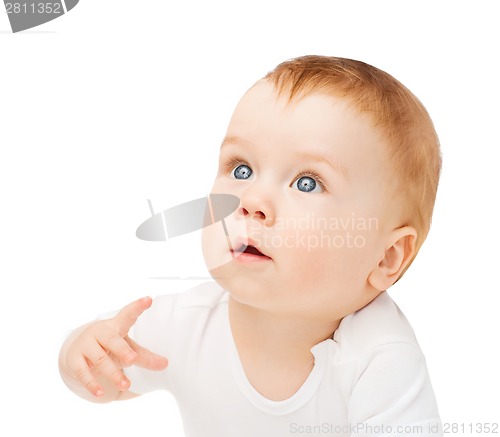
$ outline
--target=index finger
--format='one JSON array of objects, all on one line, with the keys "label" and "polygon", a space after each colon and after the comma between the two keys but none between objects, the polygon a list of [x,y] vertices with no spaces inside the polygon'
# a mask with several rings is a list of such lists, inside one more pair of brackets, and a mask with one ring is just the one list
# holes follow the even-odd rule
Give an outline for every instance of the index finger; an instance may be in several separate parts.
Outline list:
[{"label": "index finger", "polygon": [[152,303],[152,299],[149,297],[144,297],[129,304],[122,309],[113,319],[114,323],[115,323],[119,333],[123,337],[125,337],[130,329],[136,322],[138,318],[144,311],[150,307]]}]

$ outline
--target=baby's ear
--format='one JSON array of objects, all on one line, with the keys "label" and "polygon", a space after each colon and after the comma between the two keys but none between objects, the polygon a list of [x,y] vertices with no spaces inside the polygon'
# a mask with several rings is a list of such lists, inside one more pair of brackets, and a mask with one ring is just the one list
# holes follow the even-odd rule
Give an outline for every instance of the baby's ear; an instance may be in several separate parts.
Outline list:
[{"label": "baby's ear", "polygon": [[390,239],[386,247],[383,257],[368,276],[369,283],[375,288],[380,291],[384,291],[397,281],[400,275],[413,257],[415,250],[417,235],[416,229],[410,226],[403,226],[392,231],[390,235]]}]

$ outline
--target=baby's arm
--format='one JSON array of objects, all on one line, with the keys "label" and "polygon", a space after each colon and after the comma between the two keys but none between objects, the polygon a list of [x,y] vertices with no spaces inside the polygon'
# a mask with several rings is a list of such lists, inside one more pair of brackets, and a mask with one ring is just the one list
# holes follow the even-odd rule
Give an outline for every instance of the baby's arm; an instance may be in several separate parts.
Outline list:
[{"label": "baby's arm", "polygon": [[124,374],[122,369],[127,366],[136,365],[152,370],[164,370],[168,364],[167,359],[151,352],[136,343],[128,337],[128,332],[143,312],[151,306],[152,302],[151,298],[142,298],[126,306],[113,318],[91,322],[73,331],[64,343],[61,349],[59,359],[59,366],[62,378],[70,390],[85,399],[95,402],[107,402],[120,399],[127,399],[137,396],[128,390],[130,386],[130,382]]}]

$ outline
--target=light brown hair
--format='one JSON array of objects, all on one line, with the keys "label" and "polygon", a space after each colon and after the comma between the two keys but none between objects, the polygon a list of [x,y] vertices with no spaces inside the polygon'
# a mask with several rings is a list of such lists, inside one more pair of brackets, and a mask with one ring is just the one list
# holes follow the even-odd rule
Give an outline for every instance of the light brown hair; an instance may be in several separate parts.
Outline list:
[{"label": "light brown hair", "polygon": [[438,138],[431,119],[423,104],[402,84],[389,74],[375,67],[360,61],[335,57],[310,55],[291,59],[280,64],[263,78],[274,84],[278,97],[284,95],[288,97],[288,103],[314,93],[320,93],[346,99],[357,110],[368,115],[387,141],[389,166],[393,170],[391,187],[401,204],[402,220],[401,226],[409,225],[414,227],[418,234],[415,246],[415,252],[405,270],[409,267],[429,232],[441,167],[441,156]]}]

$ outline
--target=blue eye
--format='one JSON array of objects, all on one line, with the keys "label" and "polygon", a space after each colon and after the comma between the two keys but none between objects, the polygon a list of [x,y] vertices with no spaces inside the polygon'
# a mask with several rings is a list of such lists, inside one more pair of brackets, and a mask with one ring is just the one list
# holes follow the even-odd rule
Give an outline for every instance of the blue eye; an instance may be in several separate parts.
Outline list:
[{"label": "blue eye", "polygon": [[292,187],[296,187],[299,191],[306,192],[322,192],[322,190],[321,186],[317,183],[315,179],[309,176],[303,176],[299,178],[292,184]]},{"label": "blue eye", "polygon": [[248,179],[252,174],[252,170],[249,166],[242,164],[238,166],[233,170],[233,174],[236,179]]}]

